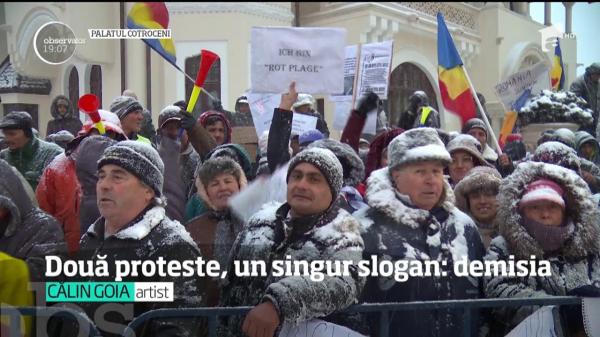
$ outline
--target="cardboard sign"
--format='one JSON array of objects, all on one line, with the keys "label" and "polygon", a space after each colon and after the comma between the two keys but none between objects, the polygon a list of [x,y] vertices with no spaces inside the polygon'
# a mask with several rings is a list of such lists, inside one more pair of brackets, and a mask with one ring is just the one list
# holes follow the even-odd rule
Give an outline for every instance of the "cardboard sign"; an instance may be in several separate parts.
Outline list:
[{"label": "cardboard sign", "polygon": [[248,153],[250,157],[250,161],[254,163],[256,161],[256,157],[258,149],[258,138],[254,127],[234,127],[232,130],[232,143],[239,144],[245,148]]},{"label": "cardboard sign", "polygon": [[314,94],[341,94],[344,88],[344,50],[346,38],[346,30],[339,28],[272,27],[253,27],[251,33],[251,91],[255,93],[282,93],[287,92],[290,82],[296,81],[296,88],[298,92]]}]

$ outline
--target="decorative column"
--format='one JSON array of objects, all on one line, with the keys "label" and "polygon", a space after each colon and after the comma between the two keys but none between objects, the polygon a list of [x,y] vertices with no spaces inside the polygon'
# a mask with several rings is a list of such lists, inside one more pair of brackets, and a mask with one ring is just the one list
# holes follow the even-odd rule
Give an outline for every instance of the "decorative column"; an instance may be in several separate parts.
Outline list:
[{"label": "decorative column", "polygon": [[574,4],[574,2],[562,2],[565,7],[565,16],[566,20],[565,25],[565,33],[569,34],[572,33],[572,8]]},{"label": "decorative column", "polygon": [[551,2],[544,2],[544,23],[546,26],[550,26],[552,25],[551,18]]}]

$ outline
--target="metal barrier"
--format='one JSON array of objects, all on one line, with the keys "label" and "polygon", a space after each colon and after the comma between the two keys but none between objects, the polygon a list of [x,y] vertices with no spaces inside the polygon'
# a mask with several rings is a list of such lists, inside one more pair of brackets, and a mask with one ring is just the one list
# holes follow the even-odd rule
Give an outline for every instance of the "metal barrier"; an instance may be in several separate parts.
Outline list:
[{"label": "metal barrier", "polygon": [[48,317],[55,315],[79,321],[78,318],[87,323],[89,330],[88,336],[93,337],[102,337],[102,336],[93,322],[85,315],[77,311],[70,308],[58,307],[20,307],[4,306],[0,306],[0,316],[9,316],[10,322],[10,332],[9,336],[2,336],[5,337],[21,337],[20,333],[21,321],[20,323],[21,316],[31,316],[35,317],[39,316]]},{"label": "metal barrier", "polygon": [[[472,309],[503,307],[509,307],[533,305],[581,305],[582,298],[576,297],[548,297],[546,298],[522,298],[500,299],[479,299],[411,302],[397,303],[369,303],[354,305],[341,312],[344,313],[367,313],[380,312],[379,324],[380,328],[380,337],[389,337],[389,322],[390,312],[412,310],[429,310],[452,309],[463,310],[463,336],[471,336]],[[134,330],[146,321],[156,318],[181,318],[204,317],[208,318],[208,331],[210,337],[216,337],[217,318],[223,316],[244,315],[254,307],[223,307],[205,308],[168,308],[149,311],[133,319],[121,335],[128,337],[134,336]],[[28,307],[24,308],[2,308],[1,315],[11,315],[11,333],[10,337],[18,337],[18,328],[13,330],[12,327],[20,327],[20,318],[14,309],[23,315],[51,315],[65,312],[82,317],[89,323],[93,336],[101,336],[94,324],[87,317],[71,309],[51,307]]]},{"label": "metal barrier", "polygon": [[[342,313],[355,313],[380,312],[380,333],[379,337],[389,337],[389,313],[395,311],[418,310],[463,309],[463,336],[471,336],[471,311],[474,309],[513,306],[538,305],[581,305],[581,298],[575,297],[549,297],[547,298],[521,298],[499,299],[473,299],[463,300],[429,301],[394,303],[369,303],[354,305],[346,309]],[[232,307],[230,308],[196,308],[162,309],[153,310],[140,315],[132,321],[124,331],[123,336],[134,337],[133,331],[144,322],[153,318],[196,317],[208,317],[209,337],[216,337],[216,328],[218,316],[244,315],[254,307]]]}]

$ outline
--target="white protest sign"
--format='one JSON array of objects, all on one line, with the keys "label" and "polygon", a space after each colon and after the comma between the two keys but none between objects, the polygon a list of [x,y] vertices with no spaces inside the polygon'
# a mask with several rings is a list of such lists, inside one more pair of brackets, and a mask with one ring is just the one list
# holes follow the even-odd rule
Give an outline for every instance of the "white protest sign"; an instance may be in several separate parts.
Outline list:
[{"label": "white protest sign", "polygon": [[525,319],[510,332],[506,337],[535,337],[558,336],[554,322],[554,316],[559,314],[552,313],[559,310],[556,306],[545,306],[536,311]]},{"label": "white protest sign", "polygon": [[316,125],[318,118],[313,116],[305,115],[297,113],[294,113],[292,123],[292,132],[301,135],[307,131],[316,129]]},{"label": "white protest sign", "polygon": [[253,120],[257,135],[259,139],[263,132],[269,130],[273,116],[274,109],[278,107],[282,96],[278,94],[260,94],[248,93],[247,96]]},{"label": "white protest sign", "polygon": [[[330,97],[335,106],[333,128],[342,132],[345,127],[350,116],[352,105],[352,100],[351,96],[336,96],[334,97]],[[364,127],[362,132],[366,134],[370,134],[375,135],[376,131],[377,113],[373,112],[367,115],[367,119]]]},{"label": "white protest sign", "polygon": [[393,47],[392,41],[383,41],[385,42],[366,44],[362,45],[360,56],[361,61],[359,70],[357,86],[357,99],[366,93],[370,91],[375,93],[383,100],[387,99],[389,79],[392,59]]},{"label": "white protest sign", "polygon": [[272,27],[253,27],[251,33],[251,91],[255,93],[280,93],[287,92],[290,81],[296,81],[296,88],[298,92],[317,94],[342,94],[344,87],[344,49],[346,38],[346,30],[339,28]]},{"label": "white protest sign", "polygon": [[309,320],[301,323],[297,325],[293,325],[288,323],[284,323],[279,333],[278,337],[314,336],[341,337],[365,337],[365,336],[345,327],[321,320]]},{"label": "white protest sign", "polygon": [[549,71],[545,63],[541,62],[507,77],[495,86],[495,90],[496,94],[503,104],[506,110],[518,110],[527,98],[538,94],[545,90],[549,90],[551,85]]}]

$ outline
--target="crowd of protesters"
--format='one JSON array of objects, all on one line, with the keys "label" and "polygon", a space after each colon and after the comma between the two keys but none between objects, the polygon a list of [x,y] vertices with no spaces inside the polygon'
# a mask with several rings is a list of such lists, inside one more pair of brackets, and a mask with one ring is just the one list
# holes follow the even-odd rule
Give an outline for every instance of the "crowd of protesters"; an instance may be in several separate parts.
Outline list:
[{"label": "crowd of protesters", "polygon": [[[548,130],[541,135],[536,150],[528,153],[519,134],[510,135],[503,154],[491,146],[491,131],[482,118],[472,118],[454,133],[440,130],[440,117],[423,91],[413,92],[397,126],[388,126],[384,117],[372,142],[360,137],[368,115],[381,113],[381,102],[375,93],[365,94],[352,111],[339,141],[329,137],[329,128],[311,95],[297,93],[293,82],[274,112],[270,130],[260,139],[256,158],[245,147],[231,142],[235,126],[253,126],[247,97],[238,98],[234,112],[224,111],[219,105],[196,118],[184,111],[185,101],[166,105],[159,114],[156,130],[148,112],[129,90],[113,100],[109,110],[99,110],[106,132],[102,134],[90,120],[82,124],[67,97],[59,95],[53,103],[46,141],[34,133],[32,117],[27,112],[10,112],[0,122],[6,148],[0,154],[0,265],[14,267],[16,272],[0,274],[0,286],[7,287],[23,280],[44,281],[44,257],[50,255],[86,260],[102,254],[108,262],[125,259],[193,260],[200,256],[217,262],[229,271],[225,279],[184,277],[154,278],[133,276],[123,281],[174,282],[174,302],[134,303],[134,317],[153,309],[211,306],[253,306],[247,315],[221,318],[218,326],[219,336],[274,336],[284,323],[296,323],[316,318],[348,327],[366,335],[378,336],[380,326],[375,315],[339,314],[353,304],[491,298],[517,298],[563,296],[600,296],[600,145],[594,134],[566,129]],[[446,309],[392,312],[388,328],[392,336],[459,336],[462,330],[462,311]],[[233,261],[261,260],[267,263],[288,258],[294,261],[353,261],[350,275],[326,275],[321,282],[306,276],[236,276]],[[488,261],[512,259],[542,259],[550,262],[551,276],[503,277],[463,277],[454,275],[452,265],[461,259]],[[403,282],[381,276],[359,276],[355,265],[374,256],[391,261],[444,261],[446,276],[413,277]],[[472,322],[475,336],[503,336],[538,308],[525,306],[480,312]],[[281,198],[254,206],[258,211],[249,217],[240,216],[230,201],[254,183],[274,179],[280,171],[285,182]],[[200,320],[164,317],[148,321],[136,331],[143,336],[203,336],[207,325]],[[573,87],[597,110],[599,66],[594,66]],[[292,134],[293,112],[317,117],[316,129],[302,134]],[[581,313],[574,309],[560,312],[570,337],[582,333]],[[67,336],[68,324],[49,324],[55,336]],[[132,317],[106,315],[109,321],[126,325]],[[94,318],[96,303],[80,304],[90,318]],[[98,276],[83,281],[104,281]]]}]

